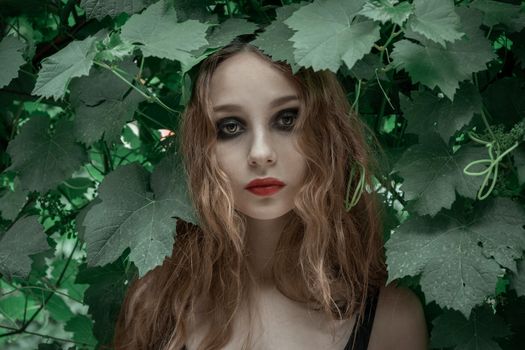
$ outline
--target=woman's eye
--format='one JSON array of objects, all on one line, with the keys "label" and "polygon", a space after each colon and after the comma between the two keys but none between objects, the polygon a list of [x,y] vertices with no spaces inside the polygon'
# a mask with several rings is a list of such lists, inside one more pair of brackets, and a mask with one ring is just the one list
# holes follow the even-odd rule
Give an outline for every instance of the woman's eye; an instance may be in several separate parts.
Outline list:
[{"label": "woman's eye", "polygon": [[294,128],[293,127],[298,116],[297,115],[298,110],[296,109],[290,109],[292,110],[287,110],[282,113],[281,114],[278,120],[280,120],[279,127],[285,130],[290,130],[288,129]]},{"label": "woman's eye", "polygon": [[240,128],[240,124],[238,122],[234,121],[229,121],[219,125],[218,128],[219,132],[218,133],[219,138],[223,138],[221,139],[233,137],[237,135]]}]

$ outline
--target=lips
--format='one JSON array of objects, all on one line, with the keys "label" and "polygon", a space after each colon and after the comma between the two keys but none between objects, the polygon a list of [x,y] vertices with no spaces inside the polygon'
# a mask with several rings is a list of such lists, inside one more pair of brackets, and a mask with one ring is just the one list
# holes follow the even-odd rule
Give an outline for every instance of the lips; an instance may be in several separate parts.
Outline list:
[{"label": "lips", "polygon": [[265,178],[261,179],[256,179],[251,181],[245,188],[254,194],[261,196],[266,196],[271,195],[277,192],[286,185],[283,182],[277,179],[273,178]]}]

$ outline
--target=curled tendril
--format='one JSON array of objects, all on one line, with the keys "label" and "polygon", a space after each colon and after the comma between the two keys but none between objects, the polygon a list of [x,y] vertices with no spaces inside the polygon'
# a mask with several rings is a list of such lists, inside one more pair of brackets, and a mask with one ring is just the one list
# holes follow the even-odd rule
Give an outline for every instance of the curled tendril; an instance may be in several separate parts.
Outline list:
[{"label": "curled tendril", "polygon": [[[517,142],[500,154],[499,155],[499,150],[496,150],[497,157],[495,157],[493,152],[495,141],[490,142],[480,139],[473,133],[470,130],[467,135],[474,141],[487,147],[490,159],[482,159],[471,162],[465,166],[462,173],[472,176],[480,176],[485,175],[481,186],[477,194],[477,198],[480,200],[486,199],[493,190],[497,180],[499,164],[503,157],[509,153],[517,147],[519,143]],[[478,164],[482,164],[487,163],[488,167],[481,171],[476,172],[470,171],[467,169]],[[487,191],[483,195],[483,192],[487,186],[491,175],[492,179]]]},{"label": "curled tendril", "polygon": [[350,192],[350,187],[351,181],[354,177],[356,172],[356,167],[352,164],[350,174],[348,181],[346,191],[345,201],[345,205],[346,211],[348,211],[357,204],[359,200],[364,189],[366,183],[365,178],[365,174],[366,170],[362,164],[357,162],[360,168],[359,170],[360,176],[351,200],[349,200]]}]

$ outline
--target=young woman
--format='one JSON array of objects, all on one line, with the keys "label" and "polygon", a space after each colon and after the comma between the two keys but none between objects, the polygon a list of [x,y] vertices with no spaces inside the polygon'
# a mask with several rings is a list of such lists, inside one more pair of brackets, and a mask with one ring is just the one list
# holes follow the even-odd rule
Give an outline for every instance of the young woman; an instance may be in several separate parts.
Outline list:
[{"label": "young woman", "polygon": [[385,285],[386,275],[383,252],[380,204],[374,193],[355,193],[352,209],[347,208],[346,191],[354,193],[363,180],[371,189],[371,174],[375,166],[365,135],[365,127],[352,112],[344,92],[335,75],[327,71],[316,72],[302,68],[295,76],[287,64],[273,61],[248,43],[236,41],[202,61],[180,128],[181,150],[188,178],[190,195],[200,220],[199,227],[179,221],[173,253],[164,263],[130,286],[117,324],[114,344],[116,349],[287,349],[330,349],[387,349],[424,350],[427,345],[427,332],[422,308],[416,296],[410,290]]}]

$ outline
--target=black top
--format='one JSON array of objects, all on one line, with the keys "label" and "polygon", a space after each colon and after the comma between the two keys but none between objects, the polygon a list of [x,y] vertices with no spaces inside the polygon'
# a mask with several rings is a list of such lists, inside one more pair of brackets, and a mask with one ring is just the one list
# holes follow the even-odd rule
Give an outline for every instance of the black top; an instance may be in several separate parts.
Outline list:
[{"label": "black top", "polygon": [[[374,292],[368,296],[365,308],[365,313],[363,321],[356,329],[357,321],[354,325],[351,335],[347,344],[343,350],[366,350],[368,347],[369,340],[374,320],[377,305],[378,297],[378,292]],[[352,346],[355,339],[355,347]]]}]

